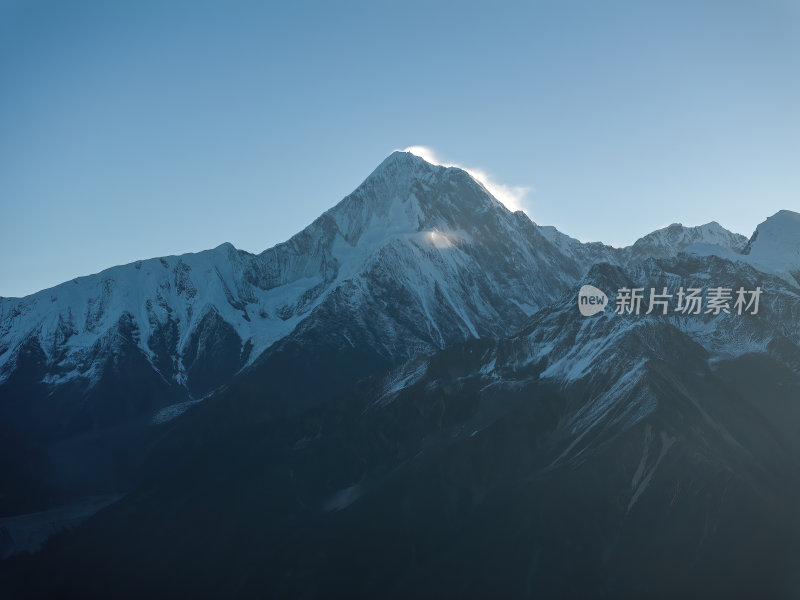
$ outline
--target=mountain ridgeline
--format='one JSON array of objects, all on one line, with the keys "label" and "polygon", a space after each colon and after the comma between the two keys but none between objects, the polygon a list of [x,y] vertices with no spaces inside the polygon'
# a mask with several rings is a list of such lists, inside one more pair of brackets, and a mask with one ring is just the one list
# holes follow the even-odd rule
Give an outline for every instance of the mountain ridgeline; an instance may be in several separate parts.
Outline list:
[{"label": "mountain ridgeline", "polygon": [[[548,597],[793,597],[800,583],[793,568],[800,556],[800,531],[794,509],[800,497],[800,214],[784,210],[768,218],[749,239],[711,223],[693,228],[674,224],[623,248],[579,241],[508,210],[462,169],[432,165],[410,153],[394,152],[352,193],[291,239],[255,256],[227,244],[206,252],[145,260],[70,281],[24,298],[0,298],[0,558],[0,589],[21,597],[315,597],[347,596]],[[584,318],[576,308],[577,290],[586,283],[613,295],[622,288],[760,288],[759,312],[619,314],[612,309]]]}]

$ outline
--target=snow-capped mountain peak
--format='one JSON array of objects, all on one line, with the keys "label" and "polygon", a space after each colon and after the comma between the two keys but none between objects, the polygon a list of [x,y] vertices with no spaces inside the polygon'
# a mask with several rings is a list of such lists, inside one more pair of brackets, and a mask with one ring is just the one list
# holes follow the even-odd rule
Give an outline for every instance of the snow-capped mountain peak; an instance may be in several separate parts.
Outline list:
[{"label": "snow-capped mountain peak", "polygon": [[634,256],[644,254],[649,256],[660,257],[673,256],[679,252],[683,251],[692,244],[707,244],[721,247],[736,252],[741,252],[747,243],[747,238],[723,228],[719,223],[713,221],[699,226],[687,227],[679,223],[672,224],[667,227],[657,230],[637,240],[631,247],[631,252]]},{"label": "snow-capped mountain peak", "polygon": [[[77,379],[95,383],[107,369],[106,357],[120,343],[134,345],[165,379],[188,387],[194,395],[206,394],[288,334],[335,293],[355,310],[364,302],[374,302],[381,288],[389,301],[407,293],[407,323],[424,324],[409,347],[437,348],[450,341],[487,333],[500,334],[565,288],[564,269],[547,268],[559,257],[528,221],[509,212],[463,169],[433,165],[409,152],[395,152],[382,162],[357,189],[291,239],[255,256],[226,244],[202,253],[142,261],[106,270],[21,299],[0,299],[0,384],[19,367],[18,357],[35,356],[37,378],[51,386]],[[408,345],[392,323],[385,324],[392,344]],[[209,361],[226,367],[214,378]],[[212,359],[209,353],[224,352],[226,360]],[[121,328],[132,334],[119,336]],[[407,351],[393,347],[390,353]]]},{"label": "snow-capped mountain peak", "polygon": [[540,226],[538,231],[564,254],[569,256],[581,265],[584,273],[595,263],[608,263],[619,266],[631,266],[649,258],[666,258],[673,257],[682,252],[699,252],[704,254],[729,255],[738,256],[744,249],[748,240],[743,236],[729,231],[716,222],[711,222],[700,226],[686,227],[679,223],[674,223],[664,228],[659,229],[640,238],[632,245],[621,248],[615,248],[598,242],[584,243],[563,233],[551,226]]},{"label": "snow-capped mountain peak", "polygon": [[753,262],[791,272],[800,283],[800,213],[787,210],[782,210],[768,218],[759,225],[748,243],[745,252]]},{"label": "snow-capped mountain peak", "polygon": [[740,251],[735,248],[727,248],[719,244],[707,243],[693,243],[686,247],[686,252],[702,255],[716,255],[727,259],[745,262],[764,272],[778,275],[794,285],[800,285],[800,213],[787,210],[782,210],[768,218],[758,226],[750,239]]}]

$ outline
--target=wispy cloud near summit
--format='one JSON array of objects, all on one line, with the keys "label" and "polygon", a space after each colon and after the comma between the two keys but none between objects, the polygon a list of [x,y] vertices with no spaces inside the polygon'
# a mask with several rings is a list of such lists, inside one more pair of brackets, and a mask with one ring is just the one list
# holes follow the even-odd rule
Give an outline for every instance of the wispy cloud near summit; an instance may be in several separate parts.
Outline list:
[{"label": "wispy cloud near summit", "polygon": [[498,183],[482,170],[468,167],[454,163],[448,163],[440,161],[431,147],[417,145],[406,147],[403,151],[411,153],[422,158],[430,163],[447,167],[457,167],[463,169],[482,184],[495,198],[501,202],[511,211],[521,210],[528,213],[524,201],[531,188],[523,186],[510,186]]}]

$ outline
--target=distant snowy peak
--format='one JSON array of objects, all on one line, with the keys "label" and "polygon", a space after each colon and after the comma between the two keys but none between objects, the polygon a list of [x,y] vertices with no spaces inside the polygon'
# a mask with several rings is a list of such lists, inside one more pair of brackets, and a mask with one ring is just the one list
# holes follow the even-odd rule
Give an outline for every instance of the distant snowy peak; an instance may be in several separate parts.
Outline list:
[{"label": "distant snowy peak", "polygon": [[717,256],[729,260],[745,262],[759,270],[778,275],[794,285],[800,284],[800,213],[783,209],[759,225],[749,241],[742,235],[729,231],[716,222],[690,227],[677,223],[650,233],[637,240],[633,245],[622,248],[615,248],[599,243],[583,243],[549,226],[538,226],[540,233],[561,252],[582,264],[586,271],[593,264],[605,262],[620,266],[629,266],[650,258],[668,258],[677,256],[681,252],[703,256]]},{"label": "distant snowy peak", "polygon": [[637,240],[630,248],[631,253],[634,257],[645,254],[649,257],[662,257],[673,256],[682,251],[692,244],[709,244],[737,252],[742,252],[747,244],[747,237],[734,233],[724,228],[716,222],[711,222],[703,225],[692,227],[686,227],[679,223],[657,230]]},{"label": "distant snowy peak", "polygon": [[744,251],[752,264],[760,265],[788,273],[800,284],[800,213],[783,209],[759,225],[747,245]]},{"label": "distant snowy peak", "polygon": [[693,243],[686,247],[685,252],[700,255],[714,255],[731,260],[745,262],[759,270],[780,276],[793,285],[800,285],[800,213],[783,209],[759,225],[753,235],[740,252],[735,249],[727,248],[721,245],[708,242]]},{"label": "distant snowy peak", "polygon": [[563,233],[551,226],[539,226],[539,232],[563,253],[582,265],[585,273],[593,265],[599,263],[607,263],[619,266],[629,266],[650,258],[671,258],[681,252],[690,251],[696,247],[711,248],[713,252],[703,252],[721,255],[737,255],[743,251],[747,244],[747,237],[728,231],[715,221],[701,226],[687,227],[677,223],[650,233],[637,240],[633,245],[622,248],[615,248],[598,242],[584,243]]}]

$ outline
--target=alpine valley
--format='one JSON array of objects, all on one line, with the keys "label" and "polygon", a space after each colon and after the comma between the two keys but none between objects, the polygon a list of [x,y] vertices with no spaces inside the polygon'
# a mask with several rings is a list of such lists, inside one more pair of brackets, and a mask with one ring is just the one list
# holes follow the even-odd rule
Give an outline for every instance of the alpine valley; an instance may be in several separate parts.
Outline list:
[{"label": "alpine valley", "polygon": [[[0,596],[85,598],[544,597],[798,597],[800,588],[800,213],[784,210],[764,220],[749,239],[711,223],[693,228],[672,224],[624,248],[581,242],[508,209],[463,169],[433,165],[408,152],[394,152],[352,193],[291,239],[256,255],[225,245],[204,252],[144,260],[64,283],[24,298],[0,298]],[[685,314],[675,310],[620,314],[613,307],[619,289],[718,288],[762,290],[757,311]],[[587,283],[609,294],[608,309],[588,318],[578,312],[577,291]]]}]

